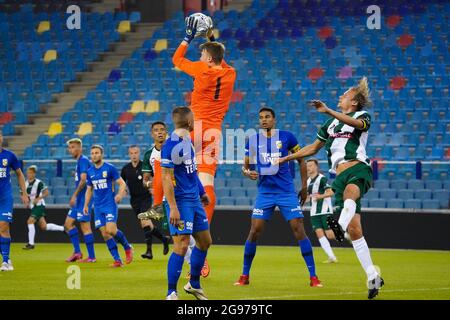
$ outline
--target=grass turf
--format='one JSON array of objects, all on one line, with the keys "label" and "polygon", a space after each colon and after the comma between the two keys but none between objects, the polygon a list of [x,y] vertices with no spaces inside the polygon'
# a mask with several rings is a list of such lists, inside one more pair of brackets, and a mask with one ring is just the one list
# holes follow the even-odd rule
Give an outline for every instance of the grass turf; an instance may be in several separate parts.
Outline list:
[{"label": "grass turf", "polygon": [[[104,243],[96,243],[97,264],[69,264],[64,262],[71,251],[70,244],[38,244],[33,251],[24,251],[21,244],[13,244],[11,250],[15,271],[0,273],[0,293],[2,298],[20,299],[164,299],[166,292],[166,268],[168,256],[162,256],[162,245],[154,245],[154,259],[150,261],[141,259],[140,255],[144,250],[144,245],[135,245],[135,262],[122,268],[110,268],[111,258]],[[203,288],[210,299],[349,299],[366,299],[367,293],[364,273],[352,249],[334,249],[340,263],[334,264],[322,264],[326,258],[320,247],[314,250],[317,273],[323,284],[324,288],[310,288],[308,273],[297,247],[281,247],[259,246],[251,271],[250,286],[234,287],[233,282],[237,280],[242,269],[243,246],[213,246],[207,256],[212,269],[210,276],[202,281]],[[450,252],[438,251],[392,250],[372,249],[372,257],[374,262],[381,267],[382,275],[386,283],[377,299],[381,300],[394,299],[450,299]],[[81,269],[81,290],[68,290],[66,283],[69,276],[67,272],[68,265],[79,265]],[[178,287],[180,299],[195,299],[183,291],[182,287],[187,281],[184,277],[189,268],[185,263]]]}]

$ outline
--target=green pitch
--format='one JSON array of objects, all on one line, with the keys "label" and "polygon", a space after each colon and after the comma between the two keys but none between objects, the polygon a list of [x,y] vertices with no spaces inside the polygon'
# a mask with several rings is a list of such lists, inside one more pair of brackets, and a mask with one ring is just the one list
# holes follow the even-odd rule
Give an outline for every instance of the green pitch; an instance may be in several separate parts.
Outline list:
[{"label": "green pitch", "polygon": [[[35,250],[25,251],[21,249],[22,244],[13,244],[11,256],[15,267],[15,271],[0,273],[0,296],[12,299],[164,299],[166,291],[166,267],[168,256],[162,256],[162,245],[154,245],[154,260],[143,260],[140,256],[144,249],[144,245],[135,245],[135,262],[122,268],[114,269],[108,266],[112,261],[104,243],[96,243],[97,264],[69,264],[64,262],[71,251],[69,244],[38,244]],[[259,246],[253,265],[249,287],[233,287],[233,282],[237,280],[241,271],[243,246],[213,246],[209,252],[208,259],[211,266],[211,276],[201,281],[209,299],[366,299],[365,275],[352,249],[334,249],[339,260],[338,264],[321,264],[326,258],[320,247],[314,249],[318,274],[323,283],[324,288],[310,288],[308,274],[297,247],[279,247]],[[386,283],[377,299],[450,299],[450,252],[435,251],[387,250],[372,250],[373,261],[379,266]],[[67,268],[71,265],[79,265],[81,271],[80,290],[71,290],[67,288]],[[180,299],[194,299],[182,291],[188,266],[184,265],[179,284]]]}]

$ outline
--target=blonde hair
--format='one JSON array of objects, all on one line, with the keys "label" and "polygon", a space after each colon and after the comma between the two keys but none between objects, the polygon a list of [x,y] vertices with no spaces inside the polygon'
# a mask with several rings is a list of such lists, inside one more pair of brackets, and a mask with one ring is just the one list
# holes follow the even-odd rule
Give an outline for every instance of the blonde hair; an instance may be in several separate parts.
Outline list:
[{"label": "blonde hair", "polygon": [[360,110],[371,105],[370,95],[370,91],[368,83],[367,77],[362,77],[364,78],[361,78],[357,86],[355,86],[351,89],[356,92],[355,93],[353,100],[357,102],[358,104],[358,109]]},{"label": "blonde hair", "polygon": [[36,165],[32,165],[28,167],[28,170],[33,171],[35,173],[36,173],[38,168],[37,167]]},{"label": "blonde hair", "polygon": [[73,143],[78,144],[81,146],[82,146],[82,140],[79,138],[73,138],[71,139],[66,142],[67,146],[68,146]]}]

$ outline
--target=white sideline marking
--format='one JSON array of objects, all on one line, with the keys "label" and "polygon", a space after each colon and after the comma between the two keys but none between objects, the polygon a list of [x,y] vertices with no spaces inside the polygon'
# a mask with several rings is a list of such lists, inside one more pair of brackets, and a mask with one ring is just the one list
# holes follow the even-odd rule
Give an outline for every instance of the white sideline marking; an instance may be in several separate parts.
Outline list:
[{"label": "white sideline marking", "polygon": [[[330,296],[353,295],[362,295],[367,294],[367,291],[363,291],[359,292],[349,292],[327,293],[305,294],[295,294],[279,296],[252,297],[248,297],[237,299],[240,300],[265,300],[289,298],[299,297],[303,297],[326,296]],[[406,289],[402,289],[388,290],[380,289],[380,293],[387,292],[408,292],[423,291],[446,290],[450,290],[450,287],[445,287],[443,288],[426,288]]]}]

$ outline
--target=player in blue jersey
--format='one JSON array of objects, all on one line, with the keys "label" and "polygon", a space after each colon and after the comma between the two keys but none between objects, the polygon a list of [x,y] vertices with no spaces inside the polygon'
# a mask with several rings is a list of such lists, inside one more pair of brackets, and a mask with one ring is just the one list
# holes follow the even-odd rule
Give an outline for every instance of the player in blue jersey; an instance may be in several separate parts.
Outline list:
[{"label": "player in blue jersey", "polygon": [[3,143],[3,135],[0,127],[0,250],[3,258],[3,262],[0,268],[1,271],[13,271],[14,269],[10,257],[10,247],[11,243],[10,228],[13,218],[13,199],[11,183],[11,174],[10,176],[11,169],[15,171],[17,175],[18,181],[21,191],[21,199],[25,206],[28,206],[29,200],[25,184],[25,179],[22,171],[20,167],[20,163],[14,153],[2,147]]},{"label": "player in blue jersey", "polygon": [[[89,208],[88,204],[93,197],[95,229],[99,229],[114,260],[112,267],[121,267],[123,264],[118,251],[116,241],[122,245],[125,251],[127,264],[131,263],[133,258],[133,250],[122,231],[117,228],[118,210],[118,205],[126,193],[126,184],[115,167],[111,163],[104,162],[103,158],[104,152],[103,147],[99,145],[93,145],[91,148],[91,160],[93,164],[87,171],[87,186],[85,202],[83,211],[85,215],[89,215]],[[116,195],[114,189],[115,182],[119,185],[119,189]]]},{"label": "player in blue jersey", "polygon": [[[272,165],[273,160],[285,156],[290,152],[297,152],[300,148],[296,138],[291,132],[275,129],[275,112],[270,108],[265,107],[260,109],[259,114],[260,133],[250,136],[246,144],[246,151],[243,168],[243,174],[253,180],[258,180],[258,193],[254,207],[251,222],[251,228],[245,245],[243,271],[235,285],[248,285],[251,265],[256,252],[256,241],[262,233],[266,221],[270,220],[275,208],[279,208],[283,216],[290,226],[298,243],[310,275],[310,287],[321,287],[322,285],[316,274],[312,247],[304,229],[301,205],[305,202],[307,195],[306,183],[307,179],[306,166],[303,161],[299,161],[302,184],[302,188],[300,193],[301,201],[300,205],[295,189],[292,175],[288,163],[278,166]],[[252,165],[256,165],[256,170],[251,170]]]},{"label": "player in blue jersey", "polygon": [[172,113],[172,118],[175,128],[170,137],[163,145],[161,153],[161,160],[163,188],[166,199],[166,211],[170,220],[169,228],[174,242],[173,251],[169,259],[167,268],[168,282],[168,290],[166,300],[178,300],[177,285],[182,269],[184,258],[189,245],[191,234],[196,239],[196,245],[191,252],[190,269],[190,280],[184,287],[185,291],[200,300],[207,300],[204,292],[200,285],[200,277],[208,249],[212,242],[207,216],[201,203],[199,193],[204,195],[204,191],[199,191],[201,185],[198,175],[194,149],[190,137],[190,133],[193,129],[194,121],[193,114],[188,107],[176,107]]},{"label": "player in blue jersey", "polygon": [[[70,238],[74,249],[72,255],[65,262],[75,262],[75,261],[91,263],[96,262],[94,246],[94,238],[90,223],[91,219],[90,211],[87,215],[82,214],[85,202],[87,171],[91,165],[89,159],[83,155],[83,148],[81,139],[77,138],[68,140],[67,143],[68,151],[77,162],[75,170],[75,186],[76,188],[70,200],[70,208],[64,226],[66,231]],[[83,234],[88,253],[88,257],[83,260],[83,256],[80,247],[78,228],[74,225],[77,220],[80,224],[80,227]]]}]

